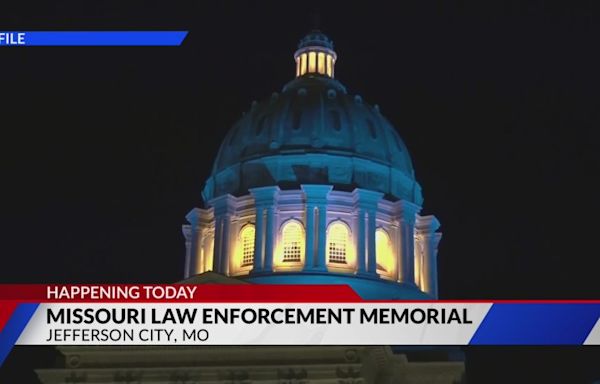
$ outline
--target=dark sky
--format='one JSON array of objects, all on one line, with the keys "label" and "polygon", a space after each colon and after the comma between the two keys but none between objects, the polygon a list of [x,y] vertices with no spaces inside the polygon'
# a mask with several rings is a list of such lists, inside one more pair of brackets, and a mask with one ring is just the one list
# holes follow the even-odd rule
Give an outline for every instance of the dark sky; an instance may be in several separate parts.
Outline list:
[{"label": "dark sky", "polygon": [[597,228],[599,158],[596,150],[600,123],[600,4],[589,1],[561,7],[546,2],[373,2],[304,2],[106,1],[101,2],[62,1],[31,4],[16,2],[1,5],[0,25],[3,30],[129,30],[182,29],[191,31],[181,47],[61,48],[52,47],[0,48],[0,133],[1,203],[0,282],[173,282],[182,278],[184,247],[180,228],[189,209],[202,204],[200,192],[226,131],[254,101],[277,91],[294,76],[293,52],[299,39],[312,27],[311,15],[318,11],[322,30],[334,40],[339,57],[335,75],[352,92],[379,106],[406,142],[425,196],[424,213],[437,215],[444,233],[439,255],[440,295],[447,299],[599,299]]}]

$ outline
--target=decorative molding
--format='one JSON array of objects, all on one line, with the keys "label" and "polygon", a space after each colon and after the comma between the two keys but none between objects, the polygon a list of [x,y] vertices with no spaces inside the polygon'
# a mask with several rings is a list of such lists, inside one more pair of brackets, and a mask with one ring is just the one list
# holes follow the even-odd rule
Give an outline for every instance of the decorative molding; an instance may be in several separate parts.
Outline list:
[{"label": "decorative molding", "polygon": [[396,202],[397,215],[401,222],[405,222],[410,225],[414,226],[417,220],[417,215],[422,208],[417,205],[405,200],[400,200]]},{"label": "decorative molding", "polygon": [[439,221],[435,216],[431,215],[424,216],[416,215],[416,223],[415,227],[418,232],[425,233],[433,233],[439,229],[441,225]]},{"label": "decorative molding", "polygon": [[279,198],[280,188],[277,186],[268,186],[266,187],[250,188],[249,191],[253,198],[255,202],[255,206],[259,207],[264,207],[270,205],[274,205],[274,202]]},{"label": "decorative molding", "polygon": [[358,207],[366,209],[371,210],[377,209],[378,204],[382,199],[384,195],[383,193],[369,190],[356,188],[351,193],[355,207]]},{"label": "decorative molding", "polygon": [[64,382],[70,384],[80,383],[84,383],[87,382],[87,376],[85,372],[81,372],[71,371],[69,375],[65,377]]},{"label": "decorative molding", "polygon": [[232,215],[235,213],[236,203],[236,198],[230,194],[226,194],[213,199],[208,203],[213,207],[215,216]]}]

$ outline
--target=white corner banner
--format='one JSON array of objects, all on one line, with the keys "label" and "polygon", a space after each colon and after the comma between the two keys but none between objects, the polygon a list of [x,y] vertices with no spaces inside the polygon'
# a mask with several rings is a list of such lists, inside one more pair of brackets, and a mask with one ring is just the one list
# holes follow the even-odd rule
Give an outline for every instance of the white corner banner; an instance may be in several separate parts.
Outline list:
[{"label": "white corner banner", "polygon": [[491,307],[491,303],[456,304],[431,302],[405,303],[388,303],[342,303],[338,304],[310,303],[240,303],[215,304],[195,303],[151,303],[144,304],[122,303],[43,303],[38,306],[16,343],[20,345],[268,345],[462,345],[468,344]]}]

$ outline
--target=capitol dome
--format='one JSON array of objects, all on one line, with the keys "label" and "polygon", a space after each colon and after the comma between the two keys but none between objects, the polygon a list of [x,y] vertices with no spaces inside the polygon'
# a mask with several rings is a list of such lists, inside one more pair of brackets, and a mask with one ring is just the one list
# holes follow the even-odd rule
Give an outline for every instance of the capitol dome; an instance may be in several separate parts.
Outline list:
[{"label": "capitol dome", "polygon": [[189,278],[210,271],[252,283],[271,284],[349,284],[364,298],[395,299],[424,299],[437,297],[437,245],[441,238],[436,217],[419,215],[423,200],[408,151],[397,131],[375,106],[366,103],[360,95],[350,93],[334,76],[337,57],[332,41],[320,31],[313,31],[301,39],[294,56],[297,77],[262,102],[253,102],[250,108],[226,135],[202,192],[206,208],[195,208],[186,217],[189,223],[183,227],[186,243],[185,276]]},{"label": "capitol dome", "polygon": [[[309,72],[302,74],[297,70],[298,76],[283,87],[281,93],[274,92],[269,98],[260,102],[253,102],[248,112],[233,125],[222,144],[203,193],[206,200],[228,193],[239,195],[246,193],[249,188],[276,184],[283,188],[296,188],[305,183],[328,183],[340,190],[351,190],[355,188],[366,188],[384,193],[389,199],[405,199],[418,204],[422,203],[421,189],[416,181],[408,150],[396,130],[380,112],[378,107],[365,103],[360,95],[350,95],[341,83],[325,73]],[[333,46],[323,33],[313,33],[301,41],[300,50],[312,42]]]}]

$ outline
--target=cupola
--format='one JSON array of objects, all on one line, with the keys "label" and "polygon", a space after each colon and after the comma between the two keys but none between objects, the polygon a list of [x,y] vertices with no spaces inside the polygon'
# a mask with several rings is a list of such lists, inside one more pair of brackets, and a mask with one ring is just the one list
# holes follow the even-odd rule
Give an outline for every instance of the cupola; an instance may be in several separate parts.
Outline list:
[{"label": "cupola", "polygon": [[333,48],[333,42],[324,34],[318,30],[314,30],[302,38],[298,46],[298,50],[295,52],[294,57],[296,64],[296,77],[308,75],[319,75],[326,76],[330,78],[334,78],[334,68],[337,56]]}]

